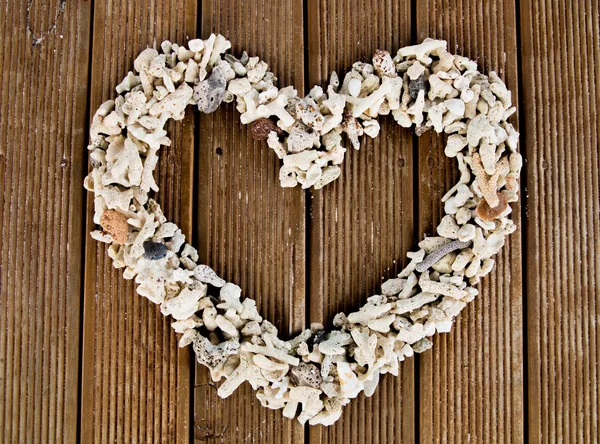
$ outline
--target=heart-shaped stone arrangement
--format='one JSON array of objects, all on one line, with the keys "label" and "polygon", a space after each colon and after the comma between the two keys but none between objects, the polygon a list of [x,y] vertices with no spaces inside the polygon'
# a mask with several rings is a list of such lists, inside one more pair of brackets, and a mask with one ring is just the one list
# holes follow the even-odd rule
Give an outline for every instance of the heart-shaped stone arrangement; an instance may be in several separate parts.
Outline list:
[{"label": "heart-shaped stone arrangement", "polygon": [[[134,68],[117,87],[118,98],[103,103],[93,117],[89,146],[92,169],[84,184],[95,196],[94,222],[103,229],[91,232],[93,238],[109,244],[108,251],[115,267],[124,269],[124,278],[136,280],[138,293],[161,306],[162,314],[174,317],[173,329],[181,335],[180,346],[192,345],[198,361],[208,367],[214,381],[224,380],[217,393],[225,398],[246,380],[251,384],[264,407],[283,410],[283,415],[305,423],[330,425],[340,417],[342,407],[362,391],[371,397],[382,373],[398,374],[399,361],[432,347],[429,338],[436,332],[449,332],[456,315],[479,293],[474,286],[493,268],[495,255],[516,227],[510,219],[510,202],[517,202],[521,157],[517,151],[518,133],[507,120],[515,111],[508,88],[494,72],[487,76],[478,72],[476,63],[464,57],[448,53],[446,41],[427,39],[419,45],[402,48],[393,59],[387,51],[377,51],[371,64],[356,62],[341,84],[334,72],[326,91],[317,85],[302,99],[291,85],[278,90],[265,62],[243,53],[239,59],[225,52],[232,46],[222,35],[212,35],[206,40],[190,40],[187,47],[164,41],[159,52],[149,47],[135,59]],[[418,136],[430,129],[448,134],[444,154],[457,159],[461,175],[457,184],[442,198],[445,213],[434,237],[427,237],[419,244],[420,250],[406,254],[412,260],[398,276],[383,283],[380,295],[372,295],[357,312],[336,315],[329,332],[317,323],[287,342],[279,338],[277,329],[259,314],[254,300],[241,297],[241,288],[218,277],[208,265],[198,265],[198,255],[175,224],[167,221],[158,204],[147,193],[159,190],[153,177],[160,145],[171,145],[164,127],[168,119],[181,120],[188,104],[197,105],[201,112],[211,113],[223,102],[234,102],[253,138],[264,140],[283,162],[279,177],[283,187],[321,188],[338,177],[345,152],[343,133],[357,150],[361,134],[376,137],[379,132],[378,116],[391,113],[401,127],[415,126]]]}]

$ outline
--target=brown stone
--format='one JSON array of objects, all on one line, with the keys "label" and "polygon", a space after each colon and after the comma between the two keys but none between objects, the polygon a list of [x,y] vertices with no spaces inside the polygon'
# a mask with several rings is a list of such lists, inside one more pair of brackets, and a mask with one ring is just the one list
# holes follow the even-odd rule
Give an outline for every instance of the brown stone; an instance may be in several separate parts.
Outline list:
[{"label": "brown stone", "polygon": [[115,210],[107,210],[102,215],[100,219],[100,224],[106,233],[110,234],[115,242],[119,244],[123,244],[127,241],[128,229],[127,217]]},{"label": "brown stone", "polygon": [[491,221],[495,219],[507,209],[508,203],[501,193],[498,192],[497,195],[499,201],[498,205],[494,207],[490,207],[486,199],[481,199],[481,200],[477,207],[477,215],[483,220],[487,221]]},{"label": "brown stone", "polygon": [[270,132],[273,131],[277,132],[279,135],[280,131],[275,122],[270,119],[266,118],[260,118],[250,124],[250,133],[253,139],[258,140],[266,140]]}]

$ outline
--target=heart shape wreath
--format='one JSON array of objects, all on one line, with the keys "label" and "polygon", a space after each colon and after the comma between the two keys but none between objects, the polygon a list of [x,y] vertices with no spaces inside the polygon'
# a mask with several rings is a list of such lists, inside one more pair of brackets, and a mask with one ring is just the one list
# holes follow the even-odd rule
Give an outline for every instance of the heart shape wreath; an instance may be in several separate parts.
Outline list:
[{"label": "heart shape wreath", "polygon": [[[212,35],[206,40],[190,40],[187,48],[165,40],[160,51],[148,47],[135,59],[134,68],[117,87],[118,98],[103,103],[94,115],[90,133],[91,171],[84,184],[95,196],[94,222],[103,228],[90,233],[94,239],[110,244],[107,251],[116,268],[124,268],[124,278],[136,280],[137,293],[160,305],[162,314],[172,316],[181,347],[192,344],[198,361],[208,367],[214,381],[225,380],[218,389],[220,397],[227,397],[246,380],[251,384],[264,407],[283,410],[284,417],[297,418],[302,423],[330,425],[340,417],[342,407],[362,391],[371,397],[382,373],[398,374],[399,361],[432,347],[429,338],[436,332],[449,332],[455,317],[479,292],[474,286],[494,267],[494,256],[517,226],[509,219],[510,203],[518,201],[518,179],[523,160],[516,150],[519,134],[507,120],[514,111],[509,90],[496,74],[482,75],[473,60],[448,53],[446,41],[427,39],[419,45],[401,48],[393,59],[387,51],[377,51],[371,64],[356,62],[341,84],[334,72],[326,92],[317,85],[302,99],[291,86],[280,89],[273,85],[276,79],[265,62],[244,53],[239,59],[225,52],[232,46],[222,35]],[[376,116],[391,113],[402,127],[415,125],[418,136],[430,129],[448,134],[445,154],[458,160],[460,180],[443,198],[445,215],[437,228],[437,236],[424,238],[418,251],[406,254],[412,260],[397,277],[383,282],[380,295],[373,295],[357,312],[336,315],[330,332],[317,323],[287,342],[279,338],[277,328],[260,316],[254,300],[241,297],[241,288],[225,281],[206,265],[198,265],[198,255],[175,224],[167,221],[158,204],[147,193],[159,190],[153,178],[160,146],[171,144],[164,127],[168,119],[181,120],[188,104],[197,105],[200,111],[210,114],[221,104],[235,101],[243,124],[249,124],[252,137],[265,141],[283,161],[279,176],[283,187],[321,188],[338,177],[346,149],[342,147],[342,132],[357,150],[362,133],[375,138],[380,128]],[[208,295],[208,287],[220,289],[217,296]]]}]

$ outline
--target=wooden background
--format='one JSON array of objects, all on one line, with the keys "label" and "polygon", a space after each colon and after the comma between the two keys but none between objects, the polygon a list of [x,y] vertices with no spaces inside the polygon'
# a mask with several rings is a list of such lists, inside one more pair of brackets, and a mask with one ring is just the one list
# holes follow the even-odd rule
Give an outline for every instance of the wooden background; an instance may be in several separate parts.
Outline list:
[{"label": "wooden background", "polygon": [[[0,10],[1,85],[0,142],[0,443],[56,442],[363,443],[467,443],[524,442],[597,443],[599,438],[600,252],[599,124],[600,94],[599,0],[222,0],[5,0]],[[283,85],[292,84],[302,92],[359,59],[367,60],[377,47],[394,51],[429,36],[448,39],[449,49],[477,60],[485,72],[495,68],[506,81],[520,109],[513,122],[519,126],[525,162],[522,199],[512,213],[521,226],[502,251],[495,269],[481,286],[482,295],[461,314],[452,333],[435,337],[433,349],[402,364],[400,377],[385,377],[373,398],[354,400],[334,426],[307,428],[261,407],[247,385],[227,400],[220,400],[203,367],[195,366],[189,349],[179,350],[167,320],[110,266],[105,247],[90,239],[91,201],[81,185],[87,170],[87,131],[91,115],[131,67],[137,52],[166,38],[179,43],[218,31],[232,40],[235,52],[245,49],[267,60]],[[418,139],[386,117],[381,135],[346,157],[341,178],[321,191],[283,190],[277,182],[278,160],[265,144],[253,142],[230,105],[209,116],[190,116],[170,128],[174,145],[161,151],[158,200],[199,249],[201,259],[258,300],[260,311],[287,335],[315,321],[327,323],[337,311],[354,309],[405,264],[405,254],[424,233],[431,233],[441,214],[440,198],[456,177],[456,167],[442,155],[443,140],[428,134]]]}]

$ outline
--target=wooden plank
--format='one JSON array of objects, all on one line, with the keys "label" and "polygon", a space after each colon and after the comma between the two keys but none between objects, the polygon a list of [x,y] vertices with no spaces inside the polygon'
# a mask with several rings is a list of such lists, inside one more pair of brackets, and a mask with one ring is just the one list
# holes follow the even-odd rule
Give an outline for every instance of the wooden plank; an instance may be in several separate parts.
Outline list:
[{"label": "wooden plank", "polygon": [[527,309],[529,396],[528,411],[530,442],[565,442],[594,443],[599,441],[599,360],[600,331],[598,324],[600,305],[600,227],[598,222],[600,213],[599,156],[600,129],[597,111],[600,107],[600,91],[598,81],[600,71],[599,2],[580,0],[567,3],[525,0],[521,2],[521,29],[526,152],[527,204]]},{"label": "wooden plank", "polygon": [[[240,125],[238,113],[233,105],[222,107],[212,115],[201,115],[199,129],[198,203],[197,207],[200,260],[214,268],[223,277],[241,286],[245,295],[257,300],[260,313],[277,327],[285,337],[304,328],[305,312],[305,193],[299,189],[281,189],[278,178],[280,160],[266,144],[253,141],[249,136],[248,127]],[[224,34],[233,43],[233,53],[240,55],[242,49],[265,60],[279,79],[279,86],[293,84],[302,94],[304,81],[303,60],[303,24],[302,1],[294,0],[267,3],[255,0],[240,3],[234,0],[221,1],[205,0],[202,4],[202,37],[207,38],[212,32]],[[194,436],[196,440],[211,442],[304,442],[304,430],[297,422],[283,418],[280,411],[272,411],[262,407],[247,383],[224,401],[218,397],[205,367],[197,364],[194,412]]]},{"label": "wooden plank", "polygon": [[[382,131],[377,139],[364,138],[360,152],[352,150],[349,143],[340,178],[320,191],[311,192],[309,283],[310,321],[330,325],[335,313],[353,311],[362,305],[368,296],[378,293],[383,280],[395,276],[406,262],[405,253],[414,245],[413,164],[413,137],[411,132],[398,126],[390,115],[381,119]],[[395,54],[398,48],[411,43],[411,2],[391,0],[382,1],[308,0],[308,76],[310,85],[327,85],[331,71],[336,70],[342,77],[357,60],[369,61],[376,49],[385,49]],[[408,360],[402,363],[399,377],[385,376],[373,397],[366,398],[362,395],[344,408],[343,416],[336,424],[327,428],[320,426],[310,428],[310,443],[414,442],[414,360]]]},{"label": "wooden plank", "polygon": [[26,1],[6,1],[0,12],[1,79],[3,86],[0,101],[0,433],[1,442],[75,442],[77,429],[77,388],[79,353],[83,191],[81,187],[84,174],[85,142],[81,129],[85,124],[87,94],[90,3],[69,4],[62,12],[58,1],[37,2],[28,9]]},{"label": "wooden plank", "polygon": [[[524,438],[523,409],[523,341],[521,233],[520,229],[511,236],[499,255],[493,272],[479,285],[480,295],[460,315],[451,333],[435,336],[433,348],[419,357],[419,433],[422,442],[522,442]],[[494,0],[484,3],[474,0],[429,0],[418,2],[417,21],[417,40],[421,41],[427,37],[447,39],[450,51],[477,60],[481,72],[496,71],[506,82],[513,95],[513,103],[518,103],[516,17],[515,1],[509,0]],[[442,155],[444,138],[430,131],[419,138],[419,230],[422,235],[433,235],[442,215],[441,197],[458,179],[458,170],[454,162]],[[520,203],[513,206],[513,221],[520,223]],[[518,119],[514,115],[512,122],[516,125]]]},{"label": "wooden plank", "polygon": [[[170,328],[171,320],[164,317],[158,307],[136,294],[132,283],[124,280],[120,272],[113,269],[104,246],[88,238],[86,252],[81,410],[81,442],[189,442],[189,422],[191,388],[190,349],[178,349],[176,336]],[[96,0],[94,6],[94,28],[92,55],[92,85],[90,98],[92,113],[104,101],[115,96],[114,88],[132,67],[134,58],[143,49],[165,39],[182,43],[196,34],[196,2],[191,0],[139,0],[122,4],[109,0]],[[189,116],[168,128],[172,146],[163,149],[156,175],[160,189],[156,197],[169,219],[179,224],[186,235],[192,235],[193,143],[193,116],[191,111]],[[88,232],[92,229],[92,200],[88,199]]]}]

